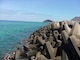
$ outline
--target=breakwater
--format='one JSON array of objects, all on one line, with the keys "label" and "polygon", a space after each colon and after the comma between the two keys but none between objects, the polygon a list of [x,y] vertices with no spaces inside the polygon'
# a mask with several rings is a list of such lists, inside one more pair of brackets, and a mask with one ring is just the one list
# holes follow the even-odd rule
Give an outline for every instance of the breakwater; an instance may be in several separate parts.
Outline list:
[{"label": "breakwater", "polygon": [[80,27],[79,23],[75,22],[68,22],[62,21],[64,22],[55,22],[48,24],[48,25],[41,28],[31,34],[28,39],[26,39],[23,46],[22,47],[18,47],[16,51],[10,54],[5,55],[3,58],[3,60],[5,59],[7,60],[9,58],[11,60],[11,59],[14,60],[80,60],[80,30],[79,32]]}]

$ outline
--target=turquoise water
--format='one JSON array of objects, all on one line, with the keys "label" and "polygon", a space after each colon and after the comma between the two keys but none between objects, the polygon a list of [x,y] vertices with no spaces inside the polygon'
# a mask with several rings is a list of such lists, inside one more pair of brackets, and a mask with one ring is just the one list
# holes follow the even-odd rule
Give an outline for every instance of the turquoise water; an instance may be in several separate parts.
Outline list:
[{"label": "turquoise water", "polygon": [[0,58],[6,53],[8,53],[16,49],[16,47],[18,44],[19,43],[25,39],[26,38],[28,38],[31,33],[43,26],[47,25],[49,23],[37,22],[19,22],[13,21],[15,22],[11,21],[0,21]]}]

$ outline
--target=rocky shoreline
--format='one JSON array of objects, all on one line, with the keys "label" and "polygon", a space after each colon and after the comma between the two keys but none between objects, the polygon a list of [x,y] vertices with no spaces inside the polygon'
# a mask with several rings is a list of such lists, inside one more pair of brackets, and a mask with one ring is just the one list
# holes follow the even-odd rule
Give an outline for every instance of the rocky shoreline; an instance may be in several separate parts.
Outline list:
[{"label": "rocky shoreline", "polygon": [[37,30],[30,35],[29,38],[25,40],[24,45],[22,47],[18,47],[16,51],[11,53],[12,54],[7,54],[1,59],[4,60],[80,60],[80,29],[79,31],[80,27],[80,24],[76,22],[71,22],[64,21],[60,22],[52,22],[46,26],[43,27]]}]

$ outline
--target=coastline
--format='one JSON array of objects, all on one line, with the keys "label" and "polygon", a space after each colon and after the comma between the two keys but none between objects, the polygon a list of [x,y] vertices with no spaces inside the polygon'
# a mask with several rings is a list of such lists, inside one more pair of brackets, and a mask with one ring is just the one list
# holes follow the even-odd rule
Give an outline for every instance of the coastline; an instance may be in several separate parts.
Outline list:
[{"label": "coastline", "polygon": [[[21,41],[21,44],[23,40],[29,37],[29,35],[35,31],[36,30],[43,26],[47,25],[47,23],[39,22],[41,23],[37,22],[24,22],[26,23],[22,22],[17,22],[13,21],[15,22],[11,21],[0,21],[0,60],[1,60],[1,56],[2,58],[6,53],[10,53],[11,51],[15,51],[16,49],[17,43],[19,46],[18,42],[19,44]],[[34,28],[34,29],[33,30],[33,28]],[[5,47],[5,48],[4,49],[4,47]]]},{"label": "coastline", "polygon": [[[7,58],[8,57],[10,57],[10,59],[19,60],[23,59],[26,60],[31,60],[29,59],[34,60],[54,60],[52,59],[57,60],[55,59],[59,60],[70,59],[76,60],[73,58],[74,57],[78,60],[79,60],[79,56],[80,57],[78,53],[75,53],[79,51],[77,51],[72,54],[73,51],[77,49],[78,50],[80,50],[76,47],[80,47],[78,43],[76,39],[79,39],[80,38],[75,36],[79,34],[75,32],[79,32],[79,31],[74,29],[76,29],[76,26],[78,26],[77,29],[80,27],[78,23],[76,22],[72,23],[74,24],[70,24],[67,22],[63,21],[61,22],[55,22],[48,24],[48,25],[41,28],[37,30],[30,35],[28,39],[25,40],[23,45],[22,47],[18,47],[16,51],[11,54],[9,54],[9,56],[7,54]],[[68,53],[72,53],[71,54],[72,57],[67,58],[64,58],[66,54],[68,54],[68,55],[66,56],[70,56],[69,54]],[[77,42],[77,44],[74,44],[74,41]],[[67,50],[69,52],[64,52]],[[5,58],[6,56],[5,54],[5,56],[2,58]],[[71,51],[69,48],[72,48]],[[78,56],[74,56],[74,54],[76,55]],[[75,39],[73,39],[74,37]],[[65,48],[66,46],[67,48]],[[74,27],[71,27],[72,26]],[[74,32],[71,32],[72,31]],[[65,45],[66,44],[68,45]]]}]

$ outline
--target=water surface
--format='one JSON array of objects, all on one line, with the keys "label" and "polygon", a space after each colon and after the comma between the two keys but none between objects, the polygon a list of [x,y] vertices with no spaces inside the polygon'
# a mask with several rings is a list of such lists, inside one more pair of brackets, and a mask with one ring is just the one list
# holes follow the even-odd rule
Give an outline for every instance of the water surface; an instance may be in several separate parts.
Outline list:
[{"label": "water surface", "polygon": [[44,26],[48,24],[49,23],[39,22],[25,22],[11,21],[0,21],[0,58],[6,53],[8,53],[15,50],[18,43],[22,41],[26,38],[28,38],[31,33]]}]

